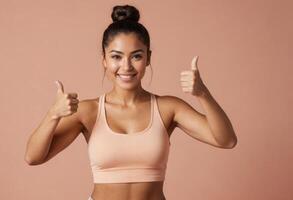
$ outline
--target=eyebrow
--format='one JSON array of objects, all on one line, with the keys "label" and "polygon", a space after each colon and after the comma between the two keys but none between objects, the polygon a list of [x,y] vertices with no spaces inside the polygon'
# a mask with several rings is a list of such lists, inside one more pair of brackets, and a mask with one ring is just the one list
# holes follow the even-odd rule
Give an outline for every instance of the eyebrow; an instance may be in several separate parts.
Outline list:
[{"label": "eyebrow", "polygon": [[[137,49],[139,50],[132,51],[131,54],[138,52],[145,52],[141,49]],[[115,52],[121,54],[123,54],[123,52],[115,50],[112,50],[108,53]]]}]

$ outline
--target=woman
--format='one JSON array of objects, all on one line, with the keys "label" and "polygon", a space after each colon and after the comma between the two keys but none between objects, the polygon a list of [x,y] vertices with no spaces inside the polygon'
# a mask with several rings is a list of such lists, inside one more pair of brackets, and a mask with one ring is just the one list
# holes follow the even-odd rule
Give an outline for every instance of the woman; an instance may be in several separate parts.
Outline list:
[{"label": "woman", "polygon": [[150,66],[151,55],[149,34],[143,25],[139,23],[139,11],[133,6],[127,5],[123,6],[114,6],[112,14],[113,23],[105,30],[102,43],[103,55],[103,66],[107,76],[113,83],[112,90],[95,99],[89,99],[79,102],[77,93],[65,93],[61,81],[56,82],[58,87],[56,100],[39,126],[31,135],[27,144],[25,159],[31,165],[43,164],[68,146],[82,132],[88,144],[88,150],[95,186],[89,199],[100,200],[164,200],[163,187],[170,145],[169,139],[174,129],[178,127],[195,139],[220,148],[233,148],[236,144],[237,139],[229,119],[213,98],[202,81],[197,66],[197,57],[192,61],[191,69],[181,73],[181,82],[183,91],[195,96],[199,99],[207,115],[201,114],[180,98],[173,96],[159,96],[143,89],[141,83],[146,67]]}]

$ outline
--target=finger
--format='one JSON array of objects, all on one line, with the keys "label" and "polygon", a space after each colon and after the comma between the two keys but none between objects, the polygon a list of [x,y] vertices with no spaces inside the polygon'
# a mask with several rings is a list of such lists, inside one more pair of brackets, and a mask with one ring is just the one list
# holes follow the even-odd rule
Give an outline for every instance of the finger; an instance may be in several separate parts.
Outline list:
[{"label": "finger", "polygon": [[192,60],[191,65],[191,69],[194,71],[198,71],[197,63],[198,59],[198,56],[195,56]]},{"label": "finger", "polygon": [[63,85],[61,81],[58,80],[54,82],[57,84],[57,92],[60,93],[64,93],[64,89]]},{"label": "finger", "polygon": [[182,88],[183,92],[186,92],[187,93],[191,91],[188,87],[184,87]]},{"label": "finger", "polygon": [[78,97],[77,93],[68,93],[68,98],[77,98]]},{"label": "finger", "polygon": [[189,81],[196,80],[196,77],[194,76],[181,76],[180,79],[180,81]]},{"label": "finger", "polygon": [[78,105],[71,105],[70,108],[71,111],[77,111],[78,107]]},{"label": "finger", "polygon": [[193,84],[189,82],[181,82],[181,86],[184,87],[191,87]]},{"label": "finger", "polygon": [[70,105],[75,105],[79,103],[79,100],[77,99],[71,99],[70,101]]},{"label": "finger", "polygon": [[192,75],[194,73],[190,70],[188,71],[183,71],[179,74],[183,75],[181,76],[186,75]]}]

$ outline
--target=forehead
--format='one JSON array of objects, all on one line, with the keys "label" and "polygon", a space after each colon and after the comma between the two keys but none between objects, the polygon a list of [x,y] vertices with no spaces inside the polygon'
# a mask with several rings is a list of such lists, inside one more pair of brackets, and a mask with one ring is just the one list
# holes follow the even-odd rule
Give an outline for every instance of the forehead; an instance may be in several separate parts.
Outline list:
[{"label": "forehead", "polygon": [[126,53],[131,52],[138,49],[146,49],[146,46],[139,40],[138,36],[134,33],[119,33],[119,34],[115,36],[109,44],[107,48],[108,52],[112,50],[114,50],[121,51]]}]

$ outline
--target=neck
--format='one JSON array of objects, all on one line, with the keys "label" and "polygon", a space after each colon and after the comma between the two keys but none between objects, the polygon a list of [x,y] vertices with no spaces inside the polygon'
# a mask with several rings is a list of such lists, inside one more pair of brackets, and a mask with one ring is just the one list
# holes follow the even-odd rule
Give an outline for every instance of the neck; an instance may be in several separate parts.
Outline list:
[{"label": "neck", "polygon": [[127,106],[136,104],[140,99],[148,93],[148,92],[144,90],[140,85],[139,87],[128,90],[117,87],[113,87],[112,90],[106,95],[111,97],[113,103],[122,105],[123,106]]}]

